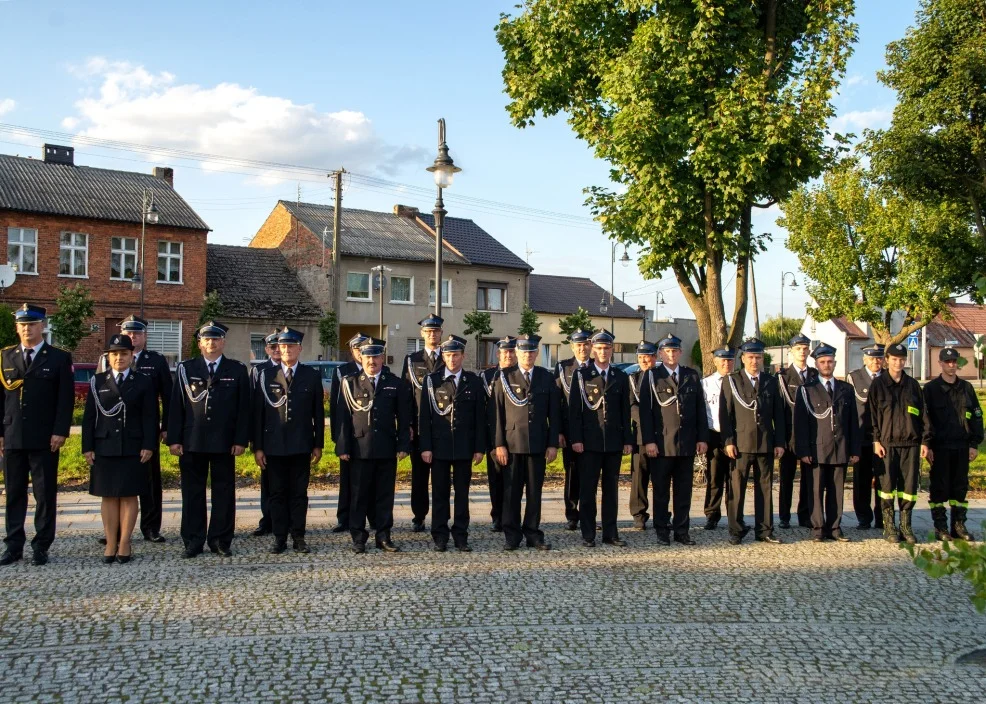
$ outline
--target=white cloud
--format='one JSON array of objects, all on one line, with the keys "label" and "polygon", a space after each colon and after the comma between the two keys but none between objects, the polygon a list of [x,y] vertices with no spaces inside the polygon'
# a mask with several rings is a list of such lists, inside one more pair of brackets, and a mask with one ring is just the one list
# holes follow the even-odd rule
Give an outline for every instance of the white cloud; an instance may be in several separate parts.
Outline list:
[{"label": "white cloud", "polygon": [[857,85],[868,85],[868,81],[865,77],[860,74],[853,74],[846,80],[845,85],[849,87]]},{"label": "white cloud", "polygon": [[891,109],[873,109],[865,111],[852,111],[839,115],[832,121],[830,128],[832,132],[841,133],[851,132],[860,136],[865,129],[879,129],[889,126],[893,113]]},{"label": "white cloud", "polygon": [[[84,136],[254,160],[328,168],[344,164],[349,170],[393,174],[401,164],[426,159],[423,148],[387,145],[376,132],[370,119],[360,111],[321,112],[313,104],[298,104],[287,98],[261,94],[257,89],[227,82],[209,86],[178,82],[176,75],[167,72],[153,73],[141,66],[96,57],[70,69],[72,74],[91,85],[88,95],[75,103],[76,114],[64,117],[62,124]],[[254,177],[261,183],[274,184],[292,177],[273,167]],[[243,167],[216,161],[203,163],[205,169],[243,171]],[[169,157],[158,154],[156,161],[168,161]]]},{"label": "white cloud", "polygon": [[4,99],[0,99],[0,117],[14,110],[16,106],[15,100],[8,98]]}]

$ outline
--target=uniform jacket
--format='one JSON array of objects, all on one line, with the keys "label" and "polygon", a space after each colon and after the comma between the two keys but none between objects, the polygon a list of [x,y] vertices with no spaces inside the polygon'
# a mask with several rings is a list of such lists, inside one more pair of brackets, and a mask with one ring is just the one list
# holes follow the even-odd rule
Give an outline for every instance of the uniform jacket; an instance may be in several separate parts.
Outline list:
[{"label": "uniform jacket", "polygon": [[23,348],[19,345],[4,348],[0,354],[3,382],[0,386],[4,412],[4,449],[19,450],[50,449],[51,435],[69,437],[74,403],[74,380],[71,355],[66,351],[45,343],[33,358],[29,368],[25,367]]},{"label": "uniform jacket", "polygon": [[974,389],[968,381],[959,379],[953,384],[948,384],[940,376],[925,385],[923,391],[930,423],[934,431],[934,447],[948,449],[978,448],[984,439],[982,410]]},{"label": "uniform jacket", "polygon": [[703,388],[704,400],[706,408],[707,425],[709,430],[718,432],[719,428],[719,411],[721,395],[721,386],[726,377],[721,377],[717,371],[701,379],[701,384]]},{"label": "uniform jacket", "polygon": [[802,379],[800,371],[792,364],[777,375],[778,385],[778,390],[784,402],[784,419],[785,423],[786,451],[795,452],[794,423],[794,409],[799,387],[806,381],[812,381],[818,377],[817,370],[811,367],[806,367],[804,380]]},{"label": "uniform jacket", "polygon": [[[387,370],[383,370],[379,375],[375,391],[371,381],[364,372],[344,377],[340,382],[345,386],[343,390],[343,402],[340,407],[341,419],[336,449],[336,455],[349,455],[355,459],[394,459],[400,452],[411,453],[410,433],[413,404],[411,390],[408,384]],[[354,403],[367,409],[351,408],[346,397],[347,388]]]},{"label": "uniform jacket", "polygon": [[[479,376],[471,372],[462,370],[457,387],[447,380],[448,370],[432,373],[427,377],[419,399],[419,451],[431,451],[435,458],[442,460],[471,460],[474,453],[484,454],[487,450],[487,414],[486,391]],[[427,380],[431,381],[434,402],[433,406]]]},{"label": "uniform jacket", "polygon": [[[160,353],[145,349],[139,355],[135,353],[130,367],[148,377],[153,383],[155,394],[160,400],[161,406],[161,430],[166,431],[169,416],[173,379],[167,359]],[[107,354],[103,352],[96,367],[98,372],[104,372],[109,371]]]},{"label": "uniform jacket", "polygon": [[575,372],[580,367],[580,363],[575,356],[561,361],[555,367],[554,374],[560,393],[562,433],[567,437],[569,424],[569,415],[568,410],[571,385]]},{"label": "uniform jacket", "polygon": [[[735,445],[740,453],[763,454],[772,454],[776,447],[784,447],[785,439],[784,400],[780,398],[777,378],[764,371],[759,373],[756,394],[744,369],[733,371],[723,379],[719,406],[722,446]],[[732,391],[732,384],[736,387],[742,403],[735,398]],[[755,400],[757,405],[751,410],[742,404],[752,405]]]},{"label": "uniform jacket", "polygon": [[185,451],[208,453],[229,453],[234,445],[248,446],[250,439],[251,392],[249,374],[245,365],[224,355],[210,383],[206,361],[202,356],[179,363],[173,388],[168,424],[167,445],[182,444]]},{"label": "uniform jacket", "polygon": [[[862,442],[862,431],[859,425],[854,394],[851,385],[833,378],[834,390],[831,398],[819,376],[803,385],[795,399],[794,417],[796,454],[798,458],[812,456],[814,464],[848,465],[850,456],[859,456]],[[826,414],[832,408],[831,416],[820,419],[816,417]]]},{"label": "uniform jacket", "polygon": [[[131,369],[121,387],[116,384],[114,372],[109,371],[96,374],[91,383],[84,410],[81,443],[83,452],[94,451],[97,455],[115,457],[139,455],[141,450],[155,450],[159,443],[158,399],[154,382],[150,377]],[[125,408],[110,417],[98,411],[93,387],[100,406],[106,411],[111,411],[122,400]]]},{"label": "uniform jacket", "polygon": [[[289,387],[281,364],[261,370],[253,397],[253,450],[261,450],[270,456],[307,455],[315,448],[322,448],[324,444],[324,419],[323,390],[319,371],[303,364],[298,364]],[[288,400],[276,409],[271,404],[280,403],[285,396]]]},{"label": "uniform jacket", "polygon": [[631,393],[631,422],[634,438],[634,452],[639,452],[647,444],[656,442],[655,436],[654,419],[652,413],[646,413],[641,418],[641,408],[643,404],[648,408],[652,408],[650,377],[643,370],[639,370],[627,375]]},{"label": "uniform jacket", "polygon": [[[577,371],[572,385],[569,404],[570,433],[568,440],[570,444],[582,443],[586,452],[622,452],[623,446],[633,444],[634,438],[631,425],[630,400],[632,394],[626,373],[611,365],[608,370],[608,379],[604,389],[603,381],[593,362]],[[594,405],[602,399],[595,411],[586,406],[585,400]],[[586,393],[583,400],[582,387]]]},{"label": "uniform jacket", "polygon": [[924,396],[918,382],[903,371],[900,382],[895,382],[886,370],[871,384],[869,392],[869,401],[873,430],[873,441],[881,443],[884,447],[899,446],[914,446],[930,443],[933,433],[925,407]]},{"label": "uniform jacket", "polygon": [[485,403],[485,414],[487,426],[486,433],[487,445],[492,449],[493,442],[495,438],[496,428],[496,407],[494,401],[494,392],[495,384],[499,377],[500,368],[497,366],[486,368],[479,376],[480,380],[484,387]]},{"label": "uniform jacket", "polygon": [[414,412],[411,422],[415,432],[417,429],[417,403],[421,388],[427,375],[445,369],[445,364],[439,351],[437,357],[433,359],[429,351],[422,349],[407,355],[404,360],[401,373],[401,378],[409,387],[414,408]]},{"label": "uniform jacket", "polygon": [[274,361],[269,357],[261,362],[250,367],[250,377],[251,391],[255,388],[261,371],[265,369],[270,369],[278,367],[278,363]]},{"label": "uniform jacket", "polygon": [[642,399],[640,416],[650,415],[660,456],[692,456],[696,454],[696,446],[698,442],[708,443],[708,422],[700,376],[696,370],[678,365],[678,384],[674,383],[668,370],[664,365],[659,365],[650,371],[650,377],[646,384],[656,391],[656,399],[650,395]]},{"label": "uniform jacket", "polygon": [[[550,372],[543,368],[536,366],[531,369],[531,382],[529,388],[518,365],[502,370],[493,387],[493,400],[496,416],[494,447],[506,447],[511,454],[541,454],[551,447],[557,447],[561,421],[560,392]],[[525,405],[517,406],[504,389],[504,382],[519,401],[529,400]]]},{"label": "uniform jacket", "polygon": [[[857,410],[858,421],[863,434],[863,442],[872,442],[873,434],[869,401],[869,390],[874,379],[864,367],[853,371],[849,374],[847,381],[853,387]],[[881,371],[879,375],[882,376],[885,372]]]},{"label": "uniform jacket", "polygon": [[338,433],[341,422],[341,406],[346,404],[341,395],[342,391],[341,380],[345,377],[350,375],[359,373],[362,369],[355,361],[351,360],[336,369],[331,382],[329,398],[330,433],[333,443],[337,441]]}]

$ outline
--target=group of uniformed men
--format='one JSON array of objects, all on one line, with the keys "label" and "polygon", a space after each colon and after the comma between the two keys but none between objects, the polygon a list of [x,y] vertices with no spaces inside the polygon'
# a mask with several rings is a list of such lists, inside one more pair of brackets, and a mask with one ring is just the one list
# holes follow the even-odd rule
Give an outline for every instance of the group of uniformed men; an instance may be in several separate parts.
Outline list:
[{"label": "group of uniformed men", "polygon": [[[614,335],[578,329],[569,336],[574,357],[559,362],[553,373],[537,364],[541,339],[534,334],[498,340],[498,364],[477,374],[462,369],[467,341],[452,334],[442,341],[442,318],[431,315],[420,322],[425,348],[406,356],[400,377],[384,366],[385,342],[358,333],[348,343],[353,360],[337,370],[330,392],[330,431],[341,467],[337,532],[350,532],[353,552],[364,554],[371,527],[379,550],[397,552],[392,536],[397,461],[411,455],[412,531],[423,532],[431,493],[433,549],[470,552],[468,495],[473,466],[486,458],[493,531],[503,531],[506,550],[551,548],[540,527],[542,489],[546,466],[563,450],[566,529],[580,529],[584,547],[596,546],[596,496],[601,482],[602,543],[623,547],[617,528],[619,474],[623,456],[632,455],[630,511],[639,530],[651,519],[659,543],[692,545],[689,518],[695,456],[707,457],[706,530],[717,528],[725,495],[730,544],[739,544],[750,529],[742,518],[747,484],[753,474],[755,538],[774,544],[772,484],[774,459],[780,460],[779,526],[790,527],[794,480],[800,467],[798,524],[811,529],[813,541],[848,540],[841,527],[845,472],[854,465],[854,508],[862,530],[876,520],[889,540],[915,542],[911,524],[922,457],[931,463],[931,506],[937,538],[972,538],[965,525],[969,466],[983,437],[982,411],[970,384],[956,377],[958,353],[949,347],[941,351],[942,374],[923,389],[904,370],[906,351],[902,345],[865,349],[865,368],[850,373],[848,383],[834,378],[836,349],[821,343],[810,354],[816,366],[807,366],[811,340],[799,335],[790,341],[793,363],[775,377],[763,369],[763,342],[750,338],[740,348],[741,369],[734,370],[736,351],[726,348],[714,351],[716,371],[705,377],[679,363],[682,343],[674,335],[637,345],[638,370],[629,375],[612,364]],[[185,557],[194,558],[205,550],[230,556],[235,522],[235,458],[251,447],[260,470],[262,519],[254,535],[274,534],[273,554],[285,552],[290,535],[294,552],[310,552],[305,539],[310,468],[321,459],[325,426],[320,373],[299,362],[304,334],[285,326],[264,339],[269,358],[252,369],[223,355],[227,327],[209,320],[195,333],[202,356],[180,362],[173,385],[163,357],[145,349],[146,321],[131,315],[120,326],[135,343],[134,371],[151,376],[163,410],[161,437],[180,463],[183,510],[181,528]],[[71,356],[40,337],[45,310],[27,304],[15,313],[20,344],[2,350],[2,395],[6,418],[2,442],[7,502],[4,565],[22,558],[28,476],[32,478],[37,505],[34,564],[45,564],[54,533],[58,451],[67,436],[72,409]],[[150,490],[139,497],[144,539],[162,542],[160,464],[155,452]],[[212,517],[207,523],[206,485],[211,475]],[[871,481],[876,485],[877,508],[871,507]]]}]

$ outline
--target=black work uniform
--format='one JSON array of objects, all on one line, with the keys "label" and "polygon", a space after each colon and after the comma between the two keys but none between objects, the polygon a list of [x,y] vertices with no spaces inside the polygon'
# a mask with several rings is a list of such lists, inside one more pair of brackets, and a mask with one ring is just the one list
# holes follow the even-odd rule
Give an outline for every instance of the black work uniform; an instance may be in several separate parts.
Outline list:
[{"label": "black work uniform", "polygon": [[650,485],[652,460],[647,456],[644,448],[646,444],[654,442],[653,433],[649,433],[646,440],[642,431],[641,418],[641,396],[650,396],[651,392],[650,383],[643,369],[627,375],[631,392],[631,424],[633,428],[634,441],[631,465],[629,508],[635,527],[644,528],[650,516],[648,512],[650,506],[648,491]]},{"label": "black work uniform", "polygon": [[[419,413],[420,451],[432,453],[431,472],[432,498],[432,537],[437,546],[447,544],[450,533],[456,546],[467,544],[469,521],[469,491],[472,474],[473,454],[484,454],[486,450],[486,392],[479,377],[473,373],[460,370],[459,381],[455,383],[455,375],[446,369],[427,376],[419,401]],[[454,517],[451,532],[449,526],[451,491],[454,485],[455,494]]]},{"label": "black work uniform", "polygon": [[504,469],[496,460],[492,445],[492,440],[495,436],[496,416],[495,405],[493,401],[494,387],[498,384],[500,367],[491,367],[484,370],[480,376],[485,392],[486,404],[487,439],[490,446],[486,455],[486,466],[491,508],[490,515],[494,526],[502,526],[504,494]]},{"label": "black work uniform", "polygon": [[867,526],[872,523],[878,527],[882,527],[882,513],[880,509],[880,499],[873,479],[880,473],[874,470],[884,461],[873,453],[873,432],[869,402],[869,390],[873,380],[885,372],[879,372],[874,376],[864,367],[850,373],[847,380],[853,388],[856,402],[858,420],[862,435],[859,460],[853,467],[853,510],[860,525]]},{"label": "black work uniform", "polygon": [[920,476],[920,445],[929,443],[933,435],[926,411],[923,392],[917,381],[902,371],[900,381],[894,381],[889,372],[883,372],[870,386],[869,401],[873,426],[874,442],[880,442],[886,451],[878,478],[883,508],[893,510],[896,498],[901,511],[912,511],[917,500]]},{"label": "black work uniform", "polygon": [[430,466],[421,459],[417,424],[418,420],[418,400],[426,375],[444,370],[445,366],[440,351],[423,349],[410,354],[405,357],[400,378],[409,386],[413,407],[411,421],[412,436],[411,467],[411,505],[413,520],[417,523],[424,523],[429,510],[429,488]]},{"label": "black work uniform", "polygon": [[566,521],[579,521],[579,511],[578,507],[580,494],[579,475],[577,463],[577,455],[571,449],[571,443],[568,439],[570,422],[568,411],[571,387],[575,372],[580,368],[584,367],[585,363],[581,363],[574,356],[558,363],[555,370],[555,376],[560,392],[562,434],[567,439],[562,450],[562,458],[565,477],[563,492],[563,499]]},{"label": "black work uniform", "polygon": [[974,389],[968,381],[960,379],[950,385],[940,376],[925,385],[923,390],[930,424],[934,430],[934,439],[931,445],[933,452],[930,474],[930,509],[951,507],[953,514],[957,514],[956,508],[962,510],[962,521],[966,520],[964,512],[968,507],[967,499],[970,449],[977,449],[984,439],[982,410]]},{"label": "black work uniform", "polygon": [[806,366],[802,373],[793,364],[777,375],[778,389],[784,401],[785,432],[786,436],[785,453],[779,460],[779,478],[778,511],[779,519],[783,522],[790,522],[793,499],[795,475],[799,468],[801,473],[797,509],[798,524],[803,527],[809,526],[812,512],[813,490],[812,465],[800,462],[800,457],[796,452],[794,430],[794,404],[800,386],[807,382],[813,381],[817,376],[817,370]]}]

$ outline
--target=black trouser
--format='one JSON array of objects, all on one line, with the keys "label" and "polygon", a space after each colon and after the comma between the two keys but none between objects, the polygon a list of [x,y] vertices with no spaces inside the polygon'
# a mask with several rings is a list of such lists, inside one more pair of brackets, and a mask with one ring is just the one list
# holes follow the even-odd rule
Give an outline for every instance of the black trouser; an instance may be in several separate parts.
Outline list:
[{"label": "black trouser", "polygon": [[[642,448],[638,448],[638,452],[634,453],[631,459],[631,484],[629,502],[629,510],[636,526],[645,524],[649,517],[648,511],[649,505],[648,490],[651,477],[651,470],[648,458]],[[655,503],[655,516],[658,509]],[[655,497],[657,493],[657,487],[655,486]]]},{"label": "black trouser", "polygon": [[746,528],[743,517],[746,488],[752,466],[754,484],[755,526],[755,537],[766,537],[772,535],[772,492],[773,454],[740,453],[738,458],[732,466],[727,491],[727,513],[730,536],[740,536]]},{"label": "black trouser", "polygon": [[424,523],[429,510],[429,478],[431,469],[430,465],[422,460],[417,440],[415,439],[413,452],[411,454],[411,494],[410,498],[413,520],[419,523]]},{"label": "black trouser", "polygon": [[27,489],[30,478],[36,503],[34,522],[36,534],[30,543],[34,551],[47,552],[55,537],[57,490],[57,473],[59,452],[52,452],[48,449],[36,450],[8,450],[4,454],[4,475],[6,498],[5,526],[6,534],[4,541],[8,550],[15,555],[21,555],[26,541],[24,526],[28,504]]},{"label": "black trouser", "polygon": [[912,510],[917,500],[920,475],[920,446],[885,446],[886,454],[879,469],[879,493],[883,508],[894,509],[894,498],[898,499],[901,511]]},{"label": "black trouser", "polygon": [[622,456],[620,452],[598,452],[584,451],[578,459],[579,471],[580,493],[579,505],[581,534],[584,540],[594,540],[596,533],[596,494],[601,478],[602,482],[602,518],[603,540],[610,540],[618,538],[617,524],[618,506],[618,485]]},{"label": "black trouser", "polygon": [[370,501],[374,503],[374,512],[376,536],[377,541],[389,539],[394,520],[393,516],[397,467],[396,457],[379,459],[351,459],[351,501],[349,517],[349,528],[354,544],[365,544],[369,536],[366,526],[366,519]]},{"label": "black trouser", "polygon": [[495,458],[492,452],[488,452],[486,458],[486,466],[491,506],[490,517],[495,522],[502,522],[504,499],[504,468],[496,462]]},{"label": "black trouser", "polygon": [[[337,523],[348,529],[349,525],[349,517],[352,500],[352,493],[351,464],[349,460],[340,460],[340,471],[339,494],[337,505]],[[376,508],[371,486],[371,490],[366,512],[366,519],[371,527],[375,527],[374,513]]]},{"label": "black trouser", "polygon": [[261,530],[272,531],[272,523],[269,504],[270,498],[270,491],[269,476],[266,469],[261,468],[260,473],[260,505],[261,517],[258,526]]},{"label": "black trouser", "polygon": [[812,489],[811,466],[800,462],[793,451],[787,449],[780,460],[780,466],[778,512],[781,521],[790,521],[795,476],[799,467],[801,472],[797,510],[797,517],[799,525],[810,525],[812,509]]},{"label": "black trouser", "polygon": [[704,512],[707,519],[713,522],[718,522],[721,518],[721,506],[732,462],[721,445],[721,436],[719,432],[710,429],[709,436],[708,450],[706,454],[706,488],[704,504]]},{"label": "black trouser", "polygon": [[[544,542],[544,535],[540,528],[542,501],[542,490],[546,466],[545,454],[511,454],[508,465],[504,469],[504,502],[502,523],[506,545],[517,546],[524,537],[530,547]],[[523,522],[521,522],[521,499],[526,490],[526,505],[524,511]]]},{"label": "black trouser", "polygon": [[[459,460],[446,460],[434,458],[431,465],[432,507],[432,525],[431,534],[436,544],[447,544],[451,532],[455,545],[466,544],[470,518],[469,509],[469,490],[472,476],[471,459]],[[450,532],[449,527],[451,492],[454,485],[454,521]]]},{"label": "black trouser", "polygon": [[266,460],[271,492],[270,501],[272,528],[275,538],[279,541],[284,541],[289,533],[295,539],[304,537],[306,530],[307,511],[309,503],[308,494],[311,466],[311,453],[305,453],[282,456],[267,456]]},{"label": "black trouser", "polygon": [[879,459],[873,454],[872,443],[872,438],[864,438],[859,456],[859,460],[853,467],[853,510],[860,525],[867,525],[872,523],[875,515],[879,513],[879,502],[872,499],[874,495],[873,485],[874,471],[874,461]]},{"label": "black trouser", "polygon": [[579,521],[579,505],[580,493],[579,472],[577,460],[578,455],[572,451],[568,445],[562,449],[562,455],[565,477],[563,496],[566,521]]},{"label": "black trouser", "polygon": [[160,455],[160,444],[158,443],[154,449],[152,457],[147,464],[149,471],[149,482],[145,485],[145,490],[139,494],[140,521],[140,530],[143,536],[147,537],[150,533],[159,533],[162,525],[162,506],[163,500]]},{"label": "black trouser", "polygon": [[811,524],[813,537],[837,537],[842,534],[841,527],[841,521],[843,512],[846,465],[820,464],[813,467],[812,475],[813,481],[813,507],[811,517]]},{"label": "black trouser", "polygon": [[930,508],[951,506],[954,515],[956,509],[968,509],[967,496],[969,481],[969,447],[953,448],[932,447],[934,460],[930,470]]},{"label": "black trouser", "polygon": [[[235,519],[235,457],[229,453],[203,453],[186,451],[179,457],[179,462],[182,497],[182,512],[180,532],[185,548],[194,551],[201,550],[206,543],[215,543],[226,549],[230,546],[234,535]],[[211,496],[212,510],[211,521],[207,516],[206,488],[211,474]]]},{"label": "black trouser", "polygon": [[[653,525],[658,532],[666,532],[671,529],[677,534],[687,534],[689,530],[689,516],[693,484],[694,456],[659,456],[650,461],[652,475],[654,499],[654,518]],[[669,506],[672,500],[673,489],[673,522]]]}]

